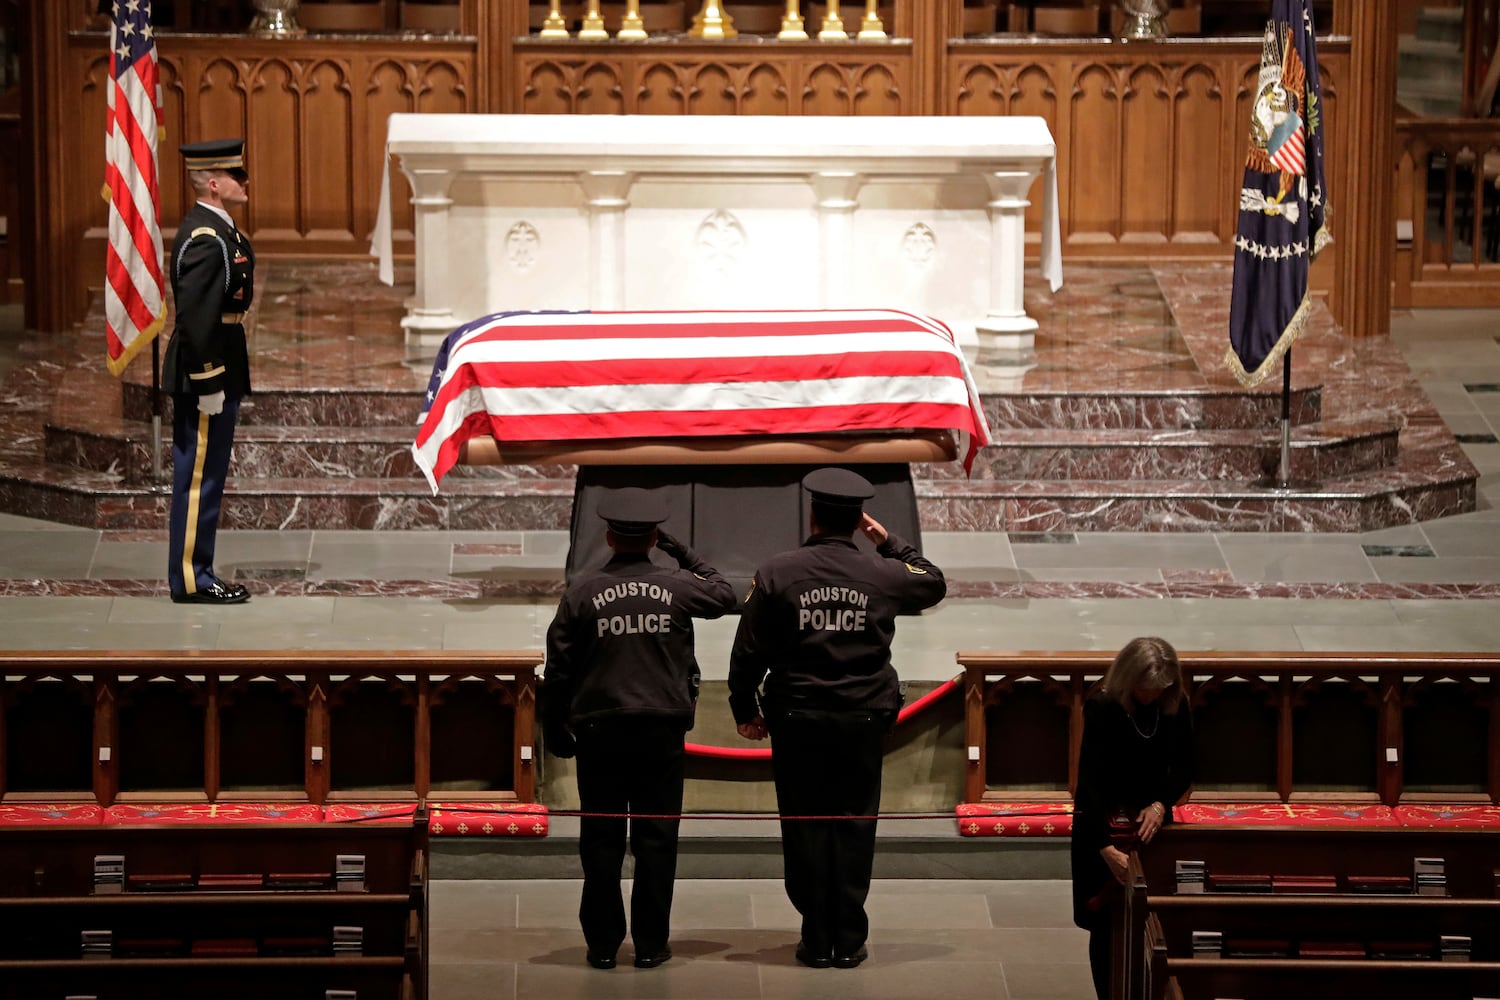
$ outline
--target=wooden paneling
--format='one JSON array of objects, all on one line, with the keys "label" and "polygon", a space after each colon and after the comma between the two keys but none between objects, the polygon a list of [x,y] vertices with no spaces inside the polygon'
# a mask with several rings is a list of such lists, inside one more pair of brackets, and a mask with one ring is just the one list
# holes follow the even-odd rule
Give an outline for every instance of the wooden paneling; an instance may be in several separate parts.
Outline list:
[{"label": "wooden paneling", "polygon": [[[472,40],[311,40],[294,43],[238,38],[230,51],[218,37],[178,36],[161,49],[164,139],[160,148],[162,227],[168,241],[192,199],[176,149],[180,143],[224,136],[245,136],[252,195],[241,219],[260,254],[366,256],[381,184],[386,117],[393,112],[473,112],[475,46]],[[67,102],[76,110],[64,118],[63,147],[70,152],[51,168],[59,178],[73,239],[64,242],[66,279],[80,289],[101,283],[106,211],[98,196],[101,168],[96,152],[101,146],[108,64],[101,34],[75,33],[68,38],[66,78],[76,82]],[[392,167],[396,238],[409,249],[412,225],[404,178]]]},{"label": "wooden paneling", "polygon": [[774,50],[728,49],[722,44],[650,44],[618,48],[536,43],[517,46],[519,113],[699,114],[720,115],[912,115],[911,47],[899,45],[831,47],[814,43],[777,45]]}]

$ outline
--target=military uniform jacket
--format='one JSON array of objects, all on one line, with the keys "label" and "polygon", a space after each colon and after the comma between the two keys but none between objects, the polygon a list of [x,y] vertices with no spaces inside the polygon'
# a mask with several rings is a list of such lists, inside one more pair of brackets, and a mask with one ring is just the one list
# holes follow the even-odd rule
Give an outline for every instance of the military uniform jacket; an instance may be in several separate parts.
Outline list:
[{"label": "military uniform jacket", "polygon": [[223,315],[244,313],[249,307],[253,297],[254,257],[249,241],[214,211],[199,202],[186,214],[178,231],[173,250],[171,276],[175,307],[175,327],[164,358],[163,386],[172,393],[203,395],[223,391],[232,398],[250,393],[250,374],[245,330],[242,324],[221,322]]},{"label": "military uniform jacket", "polygon": [[735,592],[728,582],[689,550],[685,557],[689,568],[667,568],[654,565],[646,554],[616,554],[602,569],[582,576],[569,585],[547,634],[545,673],[539,689],[539,706],[545,733],[565,725],[629,715],[680,719],[685,731],[693,725],[700,675],[695,657],[692,618],[718,619],[736,606]]},{"label": "military uniform jacket", "polygon": [[746,601],[731,655],[729,681],[731,710],[738,724],[758,716],[756,691],[763,681],[767,711],[799,708],[833,710],[897,710],[900,706],[899,682],[889,654],[897,615],[914,613],[940,602],[947,590],[941,571],[904,540],[890,534],[874,555],[861,552],[849,537],[813,536],[801,548],[778,555],[757,571]]}]

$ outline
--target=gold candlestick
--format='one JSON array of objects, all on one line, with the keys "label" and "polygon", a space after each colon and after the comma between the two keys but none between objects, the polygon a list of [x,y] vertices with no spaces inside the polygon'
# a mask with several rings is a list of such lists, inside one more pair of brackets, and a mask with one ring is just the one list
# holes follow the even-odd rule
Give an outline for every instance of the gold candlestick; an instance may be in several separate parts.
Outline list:
[{"label": "gold candlestick", "polygon": [[704,0],[701,11],[695,16],[688,34],[693,37],[709,40],[722,40],[736,38],[738,33],[733,26],[732,17],[724,10],[719,0]]},{"label": "gold candlestick", "polygon": [[623,17],[621,27],[615,36],[619,39],[628,40],[645,40],[648,36],[639,9],[640,0],[628,0],[627,9]]},{"label": "gold candlestick", "polygon": [[561,12],[561,0],[550,0],[549,9],[540,33],[540,37],[547,38],[569,38],[567,23]]},{"label": "gold candlestick", "polygon": [[839,12],[839,0],[827,0],[827,8],[818,37],[819,41],[840,40],[847,40],[849,36],[845,28]]},{"label": "gold candlestick", "polygon": [[586,11],[577,37],[581,40],[605,40],[609,38],[600,9],[600,0],[588,0]]},{"label": "gold candlestick", "polygon": [[856,38],[863,40],[883,40],[888,37],[878,13],[878,0],[867,0],[866,11]]},{"label": "gold candlestick", "polygon": [[785,13],[783,17],[778,38],[784,40],[807,40],[808,36],[805,30],[804,20],[800,12],[800,0],[787,0]]}]

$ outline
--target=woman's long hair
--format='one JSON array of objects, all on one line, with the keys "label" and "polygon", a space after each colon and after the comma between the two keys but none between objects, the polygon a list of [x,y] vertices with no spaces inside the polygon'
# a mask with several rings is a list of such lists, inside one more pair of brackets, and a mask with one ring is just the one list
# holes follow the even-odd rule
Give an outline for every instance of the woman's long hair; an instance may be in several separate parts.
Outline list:
[{"label": "woman's long hair", "polygon": [[1164,692],[1156,703],[1164,714],[1175,714],[1183,702],[1184,694],[1183,676],[1176,650],[1166,640],[1156,637],[1140,637],[1130,641],[1119,652],[1101,681],[1101,691],[1104,697],[1119,703],[1131,713],[1137,708],[1134,693],[1137,689],[1158,690]]}]

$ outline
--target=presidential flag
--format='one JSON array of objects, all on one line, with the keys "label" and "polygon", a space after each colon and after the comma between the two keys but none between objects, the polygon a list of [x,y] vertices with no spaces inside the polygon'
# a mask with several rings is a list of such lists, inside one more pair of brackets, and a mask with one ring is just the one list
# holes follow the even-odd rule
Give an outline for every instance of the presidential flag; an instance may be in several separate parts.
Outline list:
[{"label": "presidential flag", "polygon": [[1324,175],[1324,127],[1311,0],[1274,0],[1263,43],[1262,61],[1249,131],[1249,146],[1240,197],[1230,321],[1230,348],[1225,360],[1241,384],[1254,386],[1270,375],[1303,328],[1309,311],[1308,278],[1310,262],[1331,239],[1326,223],[1329,210]]},{"label": "presidential flag", "polygon": [[488,435],[503,443],[794,435],[943,429],[953,433],[966,471],[989,436],[977,387],[950,330],[940,321],[896,310],[510,313],[489,315],[459,328],[446,338],[435,362],[412,453],[435,493],[468,439]]},{"label": "presidential flag", "polygon": [[108,243],[106,261],[105,304],[108,371],[118,376],[134,356],[162,330],[166,315],[162,236],[160,230],[157,161],[161,98],[150,0],[115,0],[112,7],[110,71],[108,83],[104,198],[109,202]]}]

